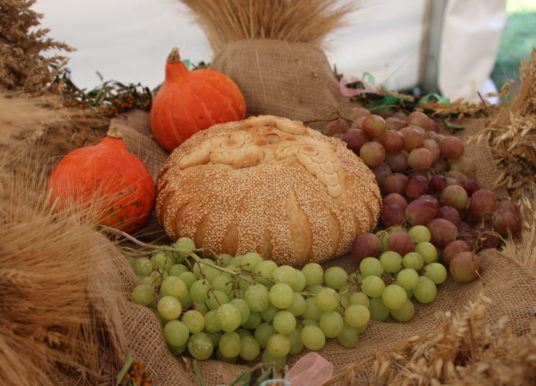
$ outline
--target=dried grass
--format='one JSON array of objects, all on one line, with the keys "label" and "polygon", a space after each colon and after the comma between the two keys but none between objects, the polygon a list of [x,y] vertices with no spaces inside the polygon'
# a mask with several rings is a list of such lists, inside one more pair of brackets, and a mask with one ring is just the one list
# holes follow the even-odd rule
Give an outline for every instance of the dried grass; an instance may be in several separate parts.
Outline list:
[{"label": "dried grass", "polygon": [[0,9],[0,87],[9,90],[19,90],[33,94],[37,94],[49,91],[53,80],[61,71],[67,62],[67,58],[59,55],[44,56],[44,53],[49,50],[64,51],[69,52],[75,50],[71,47],[48,37],[49,29],[37,28],[42,15],[30,9],[37,0],[3,0]]},{"label": "dried grass", "polygon": [[215,53],[222,49],[229,42],[245,39],[274,39],[292,42],[306,42],[320,45],[327,34],[337,28],[342,27],[344,16],[358,8],[362,1],[318,0],[302,0],[298,1],[280,0],[265,0],[261,1],[245,0],[179,0],[192,10],[203,29]]},{"label": "dried grass", "polygon": [[530,332],[522,336],[517,335],[510,330],[508,320],[504,318],[495,323],[488,322],[485,315],[487,307],[493,307],[492,302],[481,293],[474,303],[469,304],[464,312],[460,314],[445,313],[439,328],[431,334],[421,337],[417,336],[386,351],[377,353],[361,362],[353,364],[329,380],[325,385],[332,385],[343,380],[355,382],[355,374],[364,367],[372,369],[367,383],[377,385],[439,385],[443,384],[474,385],[531,385],[536,377],[536,320],[532,323]]},{"label": "dried grass", "polygon": [[[102,375],[101,330],[93,319],[86,291],[91,262],[90,247],[94,215],[88,210],[73,208],[58,214],[51,210],[45,188],[46,174],[43,159],[39,162],[22,157],[11,159],[6,157],[0,159],[0,372],[3,384],[14,385],[53,385],[69,383],[96,384]],[[23,154],[27,147],[16,153]]]}]

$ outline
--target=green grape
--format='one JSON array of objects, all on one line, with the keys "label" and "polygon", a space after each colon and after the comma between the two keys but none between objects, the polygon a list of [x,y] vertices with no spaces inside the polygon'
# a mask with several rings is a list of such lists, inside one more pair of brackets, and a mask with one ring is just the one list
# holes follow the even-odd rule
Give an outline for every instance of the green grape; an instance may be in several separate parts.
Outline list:
[{"label": "green grape", "polygon": [[257,265],[263,261],[263,259],[261,255],[255,252],[250,252],[245,254],[243,254],[241,259],[241,263],[244,267],[243,268],[248,271],[253,273]]},{"label": "green grape", "polygon": [[412,290],[417,285],[418,281],[419,274],[414,269],[410,268],[404,268],[397,274],[395,283],[397,284],[406,290]]},{"label": "green grape", "polygon": [[424,275],[431,280],[437,285],[442,283],[446,280],[447,276],[447,271],[444,265],[440,263],[434,262],[427,264],[424,268]]},{"label": "green grape", "polygon": [[317,263],[308,263],[301,269],[304,275],[306,280],[306,286],[321,285],[323,280],[324,274],[323,268]]},{"label": "green grape", "polygon": [[362,292],[366,294],[368,297],[373,298],[381,296],[383,292],[385,287],[385,283],[380,277],[371,275],[364,278],[361,287]]},{"label": "green grape", "polygon": [[260,313],[261,317],[263,321],[268,323],[272,322],[272,321],[276,314],[279,310],[278,308],[270,304],[268,308]]},{"label": "green grape", "polygon": [[241,349],[239,354],[242,359],[248,361],[254,360],[258,356],[260,352],[260,347],[259,343],[255,339],[255,338],[250,336],[246,336],[241,339]]},{"label": "green grape", "polygon": [[152,286],[145,284],[141,284],[136,286],[133,290],[131,294],[131,299],[134,303],[146,306],[150,304],[154,301],[153,289]]},{"label": "green grape", "polygon": [[336,266],[332,266],[325,271],[324,278],[326,285],[334,289],[338,290],[346,284],[348,279],[348,275],[346,271],[340,267]]},{"label": "green grape", "polygon": [[151,276],[137,276],[136,278],[138,282],[138,284],[145,284],[150,286],[153,287],[153,281]]},{"label": "green grape", "polygon": [[267,342],[271,335],[277,334],[275,328],[267,323],[261,323],[255,330],[254,336],[262,349],[266,348]]},{"label": "green grape", "polygon": [[269,293],[269,298],[271,303],[276,307],[281,309],[285,309],[289,307],[292,303],[294,297],[293,295],[294,293],[291,287],[287,284],[280,282],[278,282],[271,287]]},{"label": "green grape", "polygon": [[232,304],[238,308],[241,314],[241,325],[242,325],[247,322],[249,318],[250,310],[248,303],[243,299],[238,298],[236,299],[231,300],[230,304]]},{"label": "green grape", "polygon": [[173,245],[174,249],[178,249],[183,251],[178,253],[179,258],[183,260],[184,258],[189,256],[189,252],[190,253],[196,248],[195,244],[193,240],[187,237],[180,237]]},{"label": "green grape", "polygon": [[380,261],[384,268],[385,272],[390,273],[395,273],[399,272],[402,268],[402,256],[398,253],[394,251],[384,251],[380,256]]},{"label": "green grape", "polygon": [[309,325],[313,325],[318,327],[318,321],[316,321],[308,319],[305,319],[301,321],[301,325],[304,326]]},{"label": "green grape", "polygon": [[149,276],[153,270],[153,267],[151,261],[147,258],[137,258],[134,264],[134,271],[136,275],[143,276]]},{"label": "green grape", "polygon": [[390,235],[389,232],[383,230],[376,233],[376,235],[380,242],[380,248],[381,252],[384,252],[389,250],[388,242],[389,240]]},{"label": "green grape", "polygon": [[359,334],[356,328],[352,327],[345,323],[340,333],[336,338],[340,345],[346,348],[352,348],[356,347],[358,340]]},{"label": "green grape", "polygon": [[368,324],[365,325],[360,327],[356,327],[355,330],[356,330],[358,334],[360,334],[366,330],[368,326]]},{"label": "green grape", "polygon": [[204,315],[205,314],[209,311],[208,307],[204,303],[192,302],[191,304],[193,309],[197,310],[199,312]]},{"label": "green grape", "polygon": [[217,347],[219,342],[219,340],[222,334],[221,332],[213,332],[203,331],[211,338],[212,344],[213,342],[213,347]]},{"label": "green grape", "polygon": [[238,359],[238,356],[236,356],[231,358],[225,357],[219,348],[216,351],[216,358],[219,362],[220,361],[228,363],[236,363]]},{"label": "green grape", "polygon": [[422,303],[430,303],[436,298],[437,294],[437,288],[433,281],[427,277],[423,276],[420,276],[417,286],[413,290],[413,294],[416,300]]},{"label": "green grape", "polygon": [[188,328],[191,333],[197,333],[202,331],[205,327],[205,319],[202,313],[196,310],[189,310],[184,313],[182,317],[182,321]]},{"label": "green grape", "polygon": [[228,265],[230,267],[237,267],[241,265],[241,263],[242,255],[238,255],[233,257],[229,260]]},{"label": "green grape", "polygon": [[196,281],[191,285],[190,290],[190,295],[193,302],[197,302],[204,303],[207,299],[207,295],[209,288],[209,287],[208,283],[204,280],[201,279]]},{"label": "green grape", "polygon": [[241,276],[238,279],[238,285],[240,289],[245,290],[251,285],[251,281],[250,281],[245,278]]},{"label": "green grape", "polygon": [[150,273],[149,277],[151,277],[153,285],[153,286],[158,287],[160,286],[163,280],[169,276],[167,272],[166,271],[162,271],[158,270]]},{"label": "green grape", "polygon": [[220,306],[224,304],[229,303],[229,299],[228,295],[224,292],[216,290],[213,290],[208,292],[208,294],[207,299],[205,303],[208,307],[211,310],[219,308]]},{"label": "green grape", "polygon": [[193,267],[193,272],[198,279],[204,278],[210,282],[217,276],[221,274],[221,271],[211,266],[214,262],[211,259],[205,258],[200,261],[196,262]]},{"label": "green grape", "polygon": [[415,252],[410,252],[405,255],[404,255],[402,263],[405,268],[411,268],[417,271],[420,271],[424,265],[424,259],[419,253]]},{"label": "green grape", "polygon": [[217,314],[217,310],[211,310],[204,314],[205,322],[205,330],[211,333],[216,333],[222,330],[222,329],[219,318]]},{"label": "green grape", "polygon": [[136,262],[137,259],[132,257],[128,257],[127,260],[132,269],[134,270],[134,266]]},{"label": "green grape", "polygon": [[251,311],[257,312],[261,312],[268,308],[269,304],[269,293],[267,289],[264,285],[258,283],[249,286],[245,292],[244,298],[247,302],[249,306]]},{"label": "green grape", "polygon": [[204,360],[209,359],[213,352],[214,346],[211,337],[203,332],[192,334],[189,338],[187,347],[189,352],[195,359],[200,360]]},{"label": "green grape", "polygon": [[219,338],[218,348],[220,352],[224,357],[229,358],[233,358],[239,355],[241,350],[241,339],[239,335],[235,332],[226,332]]},{"label": "green grape", "polygon": [[345,310],[344,315],[344,321],[352,327],[361,327],[365,325],[369,322],[370,318],[370,312],[368,308],[360,304],[352,304]]},{"label": "green grape", "polygon": [[220,322],[221,327],[223,331],[227,332],[231,332],[235,330],[239,327],[241,323],[242,317],[240,310],[234,305],[230,303],[222,305],[218,307],[217,312],[217,316]]},{"label": "green grape", "polygon": [[247,322],[242,324],[243,327],[253,330],[254,329],[259,325],[261,324],[262,320],[261,315],[257,312],[250,312]]},{"label": "green grape", "polygon": [[240,327],[235,331],[240,337],[242,339],[245,337],[253,337],[253,336],[252,332],[251,332],[245,328]]},{"label": "green grape", "polygon": [[398,321],[402,322],[406,322],[412,319],[415,313],[415,308],[414,304],[410,301],[407,301],[403,307],[398,310],[391,310],[390,313],[393,318]]},{"label": "green grape", "polygon": [[163,333],[166,343],[170,345],[175,347],[183,345],[188,341],[189,336],[190,332],[186,324],[180,321],[176,320],[171,320],[166,323],[163,329]]},{"label": "green grape", "polygon": [[326,288],[321,285],[314,285],[308,288],[308,292],[309,292],[316,295],[317,294],[323,289]]},{"label": "green grape", "polygon": [[169,350],[174,356],[178,356],[182,355],[185,350],[187,345],[185,344],[184,344],[180,346],[173,346],[169,345],[167,346]]},{"label": "green grape", "polygon": [[301,294],[295,292],[293,296],[293,301],[291,305],[289,306],[287,310],[293,314],[295,316],[300,316],[304,314],[307,308],[307,306],[306,302],[304,298]]},{"label": "green grape", "polygon": [[306,299],[306,311],[302,314],[302,318],[305,320],[309,320],[318,321],[322,312],[318,307],[316,302],[316,298],[312,297],[310,297]]},{"label": "green grape", "polygon": [[157,302],[157,310],[159,314],[163,319],[168,320],[173,320],[178,318],[182,311],[182,307],[181,304],[177,298],[170,296],[164,296]]},{"label": "green grape", "polygon": [[340,296],[334,289],[330,288],[323,288],[316,296],[316,303],[319,309],[324,312],[335,310],[339,304]]},{"label": "green grape", "polygon": [[373,257],[366,257],[360,262],[359,266],[359,270],[363,276],[380,276],[384,273],[384,269],[382,263],[377,258]]},{"label": "green grape", "polygon": [[270,260],[265,260],[256,265],[254,272],[260,275],[261,277],[256,279],[262,284],[269,285],[273,278],[273,272],[278,266],[274,261]]},{"label": "green grape", "polygon": [[286,357],[290,350],[290,342],[289,338],[285,335],[279,334],[274,334],[269,337],[266,345],[266,349],[272,357],[279,358]]},{"label": "green grape", "polygon": [[282,283],[286,284],[292,288],[295,284],[297,277],[296,271],[293,267],[286,265],[282,265],[284,266],[280,266],[273,271],[273,278],[276,283]]},{"label": "green grape", "polygon": [[427,264],[436,261],[438,256],[437,250],[435,246],[431,243],[429,242],[422,242],[415,245],[415,252],[419,253],[423,258],[424,259],[424,263]]},{"label": "green grape", "polygon": [[233,287],[233,280],[229,274],[224,273],[217,276],[211,281],[211,285],[214,290],[218,290],[223,292],[227,294],[227,295],[231,295],[231,294]]},{"label": "green grape", "polygon": [[264,365],[264,368],[268,369],[273,367],[277,368],[281,370],[285,368],[286,364],[287,357],[286,356],[281,358],[276,358],[270,355],[270,353],[266,350],[264,350],[262,356],[261,355],[261,360]]},{"label": "green grape", "polygon": [[188,271],[180,274],[178,276],[186,285],[188,289],[191,289],[192,286],[195,281],[197,280],[195,276],[192,272]]},{"label": "green grape", "polygon": [[296,274],[296,279],[294,284],[292,287],[292,288],[295,292],[299,292],[303,290],[305,288],[306,284],[306,280],[305,276],[302,271],[298,270],[295,270]]},{"label": "green grape", "polygon": [[323,348],[325,344],[326,340],[325,336],[323,332],[319,327],[312,325],[306,325],[301,332],[301,339],[305,347],[310,350],[317,351]]},{"label": "green grape", "polygon": [[224,253],[217,256],[217,260],[221,266],[225,267],[229,265],[230,259],[231,261],[232,256],[229,254]]},{"label": "green grape", "polygon": [[288,311],[278,311],[273,319],[273,325],[276,331],[281,334],[286,335],[290,334],[296,327],[296,319],[293,314]]},{"label": "green grape", "polygon": [[290,349],[289,353],[293,355],[296,354],[300,353],[303,349],[303,344],[301,338],[301,330],[300,328],[296,328],[288,335],[290,342]]},{"label": "green grape", "polygon": [[370,301],[370,305],[369,310],[371,315],[371,319],[374,320],[382,322],[386,320],[389,316],[390,311],[384,304],[381,297],[375,297],[377,298],[372,298]]},{"label": "green grape", "polygon": [[175,276],[167,276],[162,282],[160,289],[160,293],[165,296],[171,296],[175,297],[179,299],[185,296],[188,292],[187,286],[179,277]]},{"label": "green grape", "polygon": [[189,272],[187,267],[185,265],[181,264],[174,264],[169,270],[169,272],[168,272],[170,276],[178,276],[182,273],[185,272]]},{"label": "green grape", "polygon": [[347,294],[341,295],[339,291],[340,299],[339,304],[337,308],[340,307],[344,309],[349,306],[350,302],[349,294]]},{"label": "green grape", "polygon": [[157,251],[152,255],[150,260],[153,267],[153,270],[159,269],[167,272],[168,271],[170,270],[174,263],[172,258],[171,258],[167,252],[163,251]]},{"label": "green grape", "polygon": [[408,232],[409,235],[415,243],[428,242],[431,240],[431,233],[427,227],[423,225],[416,225],[412,227],[411,227]]},{"label": "green grape", "polygon": [[357,292],[350,294],[350,304],[357,304],[362,305],[368,308],[370,303],[369,297],[364,293],[362,292]]},{"label": "green grape", "polygon": [[339,303],[339,304],[334,311],[340,314],[341,315],[345,314],[344,313],[345,308],[342,307],[341,303]]},{"label": "green grape", "polygon": [[391,310],[397,310],[401,309],[408,300],[406,290],[400,286],[396,284],[393,284],[386,286],[382,294],[382,300],[385,306]]},{"label": "green grape", "polygon": [[185,295],[179,299],[180,302],[183,310],[186,309],[188,309],[191,305],[192,303],[190,295],[188,291],[187,291]]},{"label": "green grape", "polygon": [[335,311],[328,311],[330,312],[325,312],[321,314],[319,321],[319,326],[322,331],[327,338],[335,338],[341,331],[343,327],[344,323],[343,319],[340,314]]}]

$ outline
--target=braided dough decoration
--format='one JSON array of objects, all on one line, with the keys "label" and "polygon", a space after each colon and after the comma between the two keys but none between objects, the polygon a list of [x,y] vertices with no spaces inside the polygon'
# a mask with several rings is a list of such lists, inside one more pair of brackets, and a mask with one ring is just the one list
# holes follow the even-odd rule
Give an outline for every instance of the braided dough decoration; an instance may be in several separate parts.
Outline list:
[{"label": "braided dough decoration", "polygon": [[210,248],[217,253],[239,254],[254,251],[280,264],[301,265],[311,261],[320,262],[348,252],[355,237],[375,226],[381,203],[380,193],[373,174],[363,162],[338,139],[327,137],[295,121],[280,117],[264,115],[240,121],[216,125],[195,134],[175,150],[169,157],[159,175],[157,183],[157,215],[166,232],[174,240],[182,236],[192,237],[198,247]]}]

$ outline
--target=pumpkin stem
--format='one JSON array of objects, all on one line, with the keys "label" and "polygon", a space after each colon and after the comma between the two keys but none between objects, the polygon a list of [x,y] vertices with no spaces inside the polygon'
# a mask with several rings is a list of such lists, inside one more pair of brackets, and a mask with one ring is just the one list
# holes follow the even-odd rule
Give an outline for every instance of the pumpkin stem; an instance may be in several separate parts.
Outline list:
[{"label": "pumpkin stem", "polygon": [[173,63],[180,62],[181,60],[179,52],[179,50],[177,47],[173,47],[171,51],[167,58],[167,63]]},{"label": "pumpkin stem", "polygon": [[116,125],[110,125],[110,126],[106,134],[107,137],[117,139],[121,139],[122,137],[122,133],[118,126]]}]

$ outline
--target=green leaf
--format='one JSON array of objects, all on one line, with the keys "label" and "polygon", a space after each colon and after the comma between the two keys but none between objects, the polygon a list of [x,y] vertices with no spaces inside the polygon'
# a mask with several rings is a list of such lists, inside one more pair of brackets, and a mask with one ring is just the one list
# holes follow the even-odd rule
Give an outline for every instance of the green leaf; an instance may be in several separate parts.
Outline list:
[{"label": "green leaf", "polygon": [[183,59],[182,61],[188,70],[189,68],[190,70],[191,62],[189,59]]},{"label": "green leaf", "polygon": [[238,384],[239,382],[243,382],[239,385],[244,386],[249,386],[251,381],[251,374],[249,371],[238,376],[230,385],[230,386],[234,386]]},{"label": "green leaf", "polygon": [[444,122],[447,129],[452,133],[456,133],[456,132],[464,130],[464,128],[463,126],[452,123],[450,121],[446,120]]},{"label": "green leaf", "polygon": [[195,358],[192,362],[192,366],[194,373],[196,384],[199,386],[204,386],[204,381],[201,373],[196,359]]},{"label": "green leaf", "polygon": [[375,80],[374,76],[370,73],[368,72],[364,72],[362,78],[366,81],[368,80],[369,83],[373,85],[375,85]]},{"label": "green leaf", "polygon": [[123,380],[123,379],[128,372],[132,364],[133,360],[132,356],[130,352],[128,352],[126,357],[125,362],[122,368],[119,372],[116,377],[116,385],[120,385]]},{"label": "green leaf", "polygon": [[442,96],[436,93],[431,93],[427,94],[419,100],[418,104],[423,104],[430,103],[430,99],[434,99],[439,103],[446,104],[450,103],[450,99]]},{"label": "green leaf", "polygon": [[365,106],[367,109],[372,110],[376,109],[376,111],[378,107],[388,106],[392,106],[397,104],[400,102],[400,98],[396,97],[392,95],[386,95],[386,96],[377,101],[373,102],[370,103]]}]

